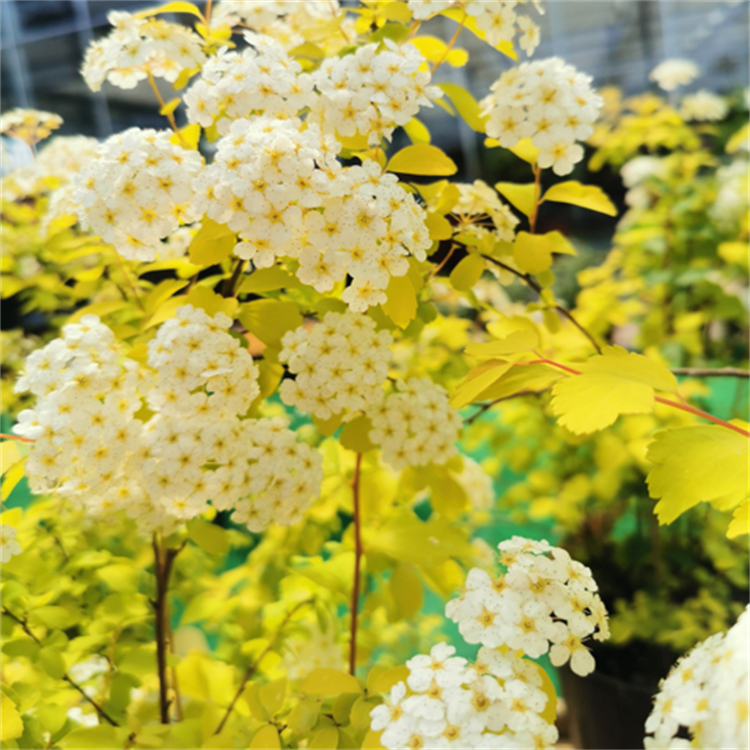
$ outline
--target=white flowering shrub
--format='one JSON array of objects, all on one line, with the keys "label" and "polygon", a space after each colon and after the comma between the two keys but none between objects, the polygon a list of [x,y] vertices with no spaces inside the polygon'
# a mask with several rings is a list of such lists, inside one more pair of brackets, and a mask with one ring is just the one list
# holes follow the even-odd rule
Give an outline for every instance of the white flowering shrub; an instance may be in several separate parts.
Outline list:
[{"label": "white flowering shrub", "polygon": [[[3,149],[3,299],[39,336],[4,335],[2,384],[15,422],[2,436],[3,675],[1,747],[295,748],[550,747],[557,741],[555,692],[538,656],[586,677],[596,666],[588,646],[609,636],[608,616],[591,571],[561,548],[516,537],[499,544],[502,573],[490,574],[495,554],[481,535],[496,513],[495,474],[525,472],[533,454],[555,453],[555,440],[535,440],[538,421],[580,443],[623,417],[643,418],[627,440],[640,465],[654,464],[648,480],[659,521],[667,522],[704,500],[734,514],[728,536],[745,533],[748,428],[691,406],[668,365],[695,326],[712,331],[707,314],[679,309],[684,293],[674,294],[674,326],[662,348],[645,338],[644,355],[619,348],[590,303],[573,310],[556,297],[554,261],[578,250],[560,230],[540,231],[549,202],[615,217],[618,209],[599,187],[556,178],[582,169],[588,139],[609,142],[594,159],[628,162],[623,174],[633,212],[648,205],[657,180],[685,182],[710,159],[693,159],[693,173],[665,157],[635,152],[612,120],[612,101],[593,89],[591,76],[557,58],[518,63],[519,50],[531,56],[539,42],[538,3],[455,0],[340,3],[335,0],[210,0],[201,6],[175,1],[135,13],[112,11],[109,32],[88,46],[81,73],[89,89],[150,87],[166,129],[132,127],[103,141],[67,135],[35,147],[62,123],[58,115],[22,109],[2,116]],[[437,106],[461,120],[528,175],[523,182],[452,181],[460,167],[432,141],[424,112]],[[726,144],[736,163],[719,173],[710,212],[725,233],[701,242],[741,270],[747,230],[742,132]],[[701,91],[667,112],[645,143],[656,148],[693,143],[724,116],[720,103]],[[481,101],[443,74],[469,61],[461,42],[469,33],[512,61]],[[538,418],[518,422],[515,448],[493,434],[481,463],[463,455],[489,437],[481,416],[497,403],[536,398]],[[624,503],[603,468],[601,478],[567,477],[561,490],[533,471],[528,479],[566,507],[584,495]],[[684,269],[728,297],[738,288],[702,262]],[[648,724],[657,741],[673,741],[677,721],[659,698],[660,714]],[[686,724],[701,742],[734,742],[739,728]],[[442,631],[446,618],[456,623],[464,645],[480,647],[473,662],[458,656]],[[598,296],[618,303],[616,320],[630,321],[626,290],[615,286]],[[666,90],[690,78],[683,64],[656,76]],[[722,297],[715,316],[740,328],[737,306]],[[25,476],[34,500],[24,507],[9,497]],[[445,615],[424,611],[426,588],[446,604]],[[428,33],[435,18],[455,26],[446,41]],[[656,252],[662,279],[674,260]],[[673,415],[647,448],[665,410]],[[506,287],[519,281],[534,300]],[[733,677],[726,696],[743,687]]]},{"label": "white flowering shrub", "polygon": [[[747,608],[727,633],[718,633],[698,645],[675,664],[661,684],[651,713],[646,723],[644,745],[648,750],[666,748],[740,748],[748,745],[750,736],[748,722],[750,711],[750,641],[749,614]],[[677,735],[686,730],[690,739]]]}]

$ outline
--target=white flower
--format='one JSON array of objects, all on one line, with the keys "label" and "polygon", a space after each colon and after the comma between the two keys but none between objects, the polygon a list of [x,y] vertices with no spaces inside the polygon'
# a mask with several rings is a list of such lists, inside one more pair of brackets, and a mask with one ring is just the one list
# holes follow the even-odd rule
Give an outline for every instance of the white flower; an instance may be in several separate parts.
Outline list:
[{"label": "white flower", "polygon": [[3,523],[0,527],[0,562],[5,563],[9,562],[13,555],[21,554],[22,550],[21,546],[16,540],[16,534],[17,532],[15,528]]},{"label": "white flower", "polygon": [[649,76],[650,80],[655,81],[659,87],[666,91],[671,91],[694,80],[700,73],[699,67],[691,61],[683,59],[670,59],[662,62],[653,69]]},{"label": "white flower", "polygon": [[685,96],[681,103],[680,112],[681,117],[686,120],[707,121],[719,121],[725,118],[729,110],[728,104],[724,98],[705,89],[690,95]]}]

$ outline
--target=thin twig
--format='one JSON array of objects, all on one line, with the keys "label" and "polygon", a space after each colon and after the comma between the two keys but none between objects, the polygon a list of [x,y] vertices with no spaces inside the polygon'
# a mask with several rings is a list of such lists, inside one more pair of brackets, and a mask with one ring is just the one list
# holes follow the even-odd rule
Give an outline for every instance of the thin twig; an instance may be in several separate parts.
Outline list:
[{"label": "thin twig", "polygon": [[151,602],[155,613],[155,630],[157,658],[157,665],[159,684],[160,720],[162,724],[170,724],[169,711],[171,701],[168,695],[168,688],[167,669],[169,645],[169,620],[168,595],[169,581],[174,560],[185,545],[175,548],[164,548],[161,538],[158,534],[153,534],[152,543],[154,552],[157,593],[156,600]]},{"label": "thin twig", "polygon": [[[151,72],[147,71],[148,80],[160,105],[160,111],[165,107],[165,103],[154,78]],[[170,112],[165,115],[167,118],[171,128],[177,136],[182,146],[187,146],[187,145],[176,123],[173,112]]]},{"label": "thin twig", "polygon": [[538,210],[540,203],[541,169],[541,168],[535,165],[534,170],[535,181],[534,179],[534,205],[531,216],[529,217],[530,235],[535,233]]},{"label": "thin twig", "polygon": [[0,439],[7,439],[14,440],[25,443],[33,443],[36,441],[33,439],[4,433],[0,433]]},{"label": "thin twig", "polygon": [[[521,272],[502,262],[488,255],[481,255],[484,259],[513,274],[523,281],[541,297],[543,288],[535,278],[530,274]],[[591,334],[578,322],[570,312],[558,304],[555,304],[554,309],[572,323],[590,342],[599,355],[602,353],[601,347]]]},{"label": "thin twig", "polygon": [[520,392],[507,396],[496,399],[480,406],[476,412],[464,420],[464,425],[470,425],[491,408],[502,402],[526,396],[538,396],[545,392],[543,391],[520,391]]},{"label": "thin twig", "polygon": [[[100,705],[89,696],[85,692],[66,672],[61,679],[66,682],[78,692],[97,712],[104,720],[114,727],[118,727],[119,723],[112,718]],[[2,613],[10,618],[22,627],[23,631],[40,647],[43,645],[39,638],[33,634],[26,620],[17,616],[6,607],[2,607]]]},{"label": "thin twig", "polygon": [[445,60],[456,42],[465,24],[468,17],[468,13],[465,13],[454,34],[448,43],[442,55],[435,63],[432,68],[431,73],[434,77],[435,72]]},{"label": "thin twig", "polygon": [[360,575],[362,551],[361,532],[360,497],[361,453],[357,453],[352,484],[353,496],[353,517],[355,552],[355,560],[351,604],[349,667],[350,674],[355,676],[356,668],[357,635],[360,583]]},{"label": "thin twig", "polygon": [[222,289],[222,296],[227,297],[235,297],[237,293],[236,287],[244,269],[247,261],[239,257],[237,260],[231,276],[225,280]]},{"label": "thin twig", "polygon": [[117,251],[113,250],[116,262],[122,273],[127,283],[130,287],[134,295],[136,301],[141,310],[145,311],[145,307],[137,287],[124,266]]},{"label": "thin twig", "polygon": [[452,256],[457,247],[456,243],[452,243],[451,246],[445,256],[439,264],[433,268],[428,277],[427,281],[432,280],[442,269],[448,261]]},{"label": "thin twig", "polygon": [[225,713],[220,723],[214,733],[215,736],[222,731],[233,710],[236,703],[242,694],[249,680],[255,672],[265,656],[274,648],[284,629],[295,613],[301,608],[306,605],[311,604],[313,600],[309,599],[297,603],[286,615],[272,639],[269,643],[245,671],[239,687]]},{"label": "thin twig", "polygon": [[674,368],[670,371],[675,375],[694,377],[719,377],[750,378],[750,372],[736,368],[728,367],[719,369],[703,368]]}]

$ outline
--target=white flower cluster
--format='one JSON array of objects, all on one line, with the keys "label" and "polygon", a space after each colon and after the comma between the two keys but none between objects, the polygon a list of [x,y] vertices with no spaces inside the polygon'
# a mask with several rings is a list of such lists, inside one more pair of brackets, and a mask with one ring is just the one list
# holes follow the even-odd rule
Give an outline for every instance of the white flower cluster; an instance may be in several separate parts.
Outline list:
[{"label": "white flower cluster", "polygon": [[82,225],[91,229],[114,247],[125,258],[148,261],[154,260],[159,242],[184,223],[190,223],[201,216],[193,211],[193,180],[202,168],[203,160],[198,152],[184,149],[170,141],[171,132],[148,129],[131,128],[110,138],[100,147],[99,156],[90,162],[74,180],[75,188],[72,196],[78,207],[78,215]]},{"label": "white flower cluster", "polygon": [[413,748],[551,748],[558,739],[558,731],[541,715],[549,699],[542,688],[543,682],[537,666],[508,650],[506,654],[486,647],[479,649],[475,665],[455,655],[454,647],[441,643],[432,648],[429,655],[419,655],[406,662],[410,673],[406,681],[397,683],[391,690],[390,699],[371,711],[371,730],[381,732],[380,743],[391,750]]},{"label": "white flower cluster", "polygon": [[49,136],[52,131],[60,127],[64,121],[58,114],[29,109],[14,109],[0,116],[0,134],[21,140],[32,145]]},{"label": "white flower cluster", "polygon": [[312,75],[319,96],[313,100],[308,120],[319,124],[325,133],[337,133],[341,136],[367,135],[369,145],[377,145],[383,137],[389,139],[396,127],[407,124],[422,106],[432,107],[432,100],[443,96],[440,89],[430,85],[431,75],[424,67],[425,59],[412,44],[397,45],[386,38],[380,51],[378,43],[359,47],[353,54],[327,58]]},{"label": "white flower cluster", "polygon": [[[487,42],[495,48],[502,42],[513,42],[516,34],[520,33],[519,44],[529,57],[534,52],[540,41],[539,28],[528,16],[517,16],[516,7],[524,4],[524,0],[516,2],[488,2],[484,0],[409,0],[408,6],[412,11],[415,19],[424,20],[435,14],[454,7],[463,7],[468,15],[476,19],[477,28],[485,32]],[[537,12],[542,12],[538,0],[532,0]]]},{"label": "white flower cluster", "polygon": [[716,198],[709,211],[711,218],[715,221],[724,229],[733,229],[736,224],[745,220],[750,206],[750,165],[745,154],[735,159],[732,163],[718,169],[716,175],[718,188]]},{"label": "white flower cluster", "polygon": [[[481,180],[477,180],[472,184],[457,184],[460,194],[459,200],[452,210],[453,214],[457,216],[459,223],[455,231],[460,232],[467,230],[480,235],[485,232],[492,232],[499,241],[513,241],[515,237],[515,228],[520,221],[513,213],[509,207],[501,201],[496,191]],[[488,216],[495,229],[490,231],[489,227],[472,226],[481,216]]]},{"label": "white flower cluster", "polygon": [[324,633],[316,621],[305,626],[301,633],[291,635],[284,640],[284,652],[283,656],[286,675],[289,680],[299,680],[315,669],[324,668],[343,670],[345,666],[341,645],[336,640],[336,629],[330,626]]},{"label": "white flower cluster", "polygon": [[370,440],[381,447],[384,459],[397,470],[410,466],[422,465],[430,463],[443,464],[458,451],[455,446],[462,424],[460,414],[449,406],[447,391],[427,378],[411,378],[397,383],[398,391],[390,394],[379,403],[370,407],[367,412],[374,428],[369,433]]},{"label": "white flower cluster", "polygon": [[395,175],[383,173],[375,162],[344,168],[336,158],[339,147],[334,137],[322,135],[316,126],[305,127],[298,119],[280,120],[268,117],[234,120],[227,135],[219,141],[215,160],[195,181],[195,210],[239,233],[241,240],[233,250],[238,257],[252,260],[257,267],[270,267],[280,256],[298,259],[297,277],[320,292],[330,291],[336,283],[351,275],[353,280],[342,296],[353,311],[363,312],[370,306],[386,301],[385,291],[392,276],[403,276],[408,270],[407,254],[423,261],[431,243],[425,223],[425,212],[399,184]]},{"label": "white flower cluster", "polygon": [[15,528],[7,524],[2,524],[0,527],[0,562],[5,563],[9,562],[12,556],[20,554],[23,551],[20,545],[16,540],[16,536],[17,532]]},{"label": "white flower cluster", "polygon": [[114,28],[108,36],[91,43],[86,52],[81,72],[86,83],[92,91],[99,91],[105,80],[122,89],[131,89],[150,75],[174,82],[183,70],[198,69],[206,60],[200,36],[184,26],[149,17],[141,18],[122,11],[111,11],[107,19]]},{"label": "white flower cluster", "polygon": [[269,37],[246,32],[245,39],[252,47],[239,52],[222,50],[210,59],[203,68],[199,79],[191,87],[184,97],[189,122],[199,124],[205,128],[215,123],[220,134],[225,135],[232,121],[260,113],[276,117],[291,117],[312,104],[317,97],[313,91],[313,79],[308,73],[302,73],[300,64],[289,57],[277,41]]},{"label": "white flower cluster", "polygon": [[[161,326],[148,348],[148,368],[120,355],[113,332],[92,315],[64,327],[61,336],[28,358],[26,372],[16,385],[17,392],[29,390],[38,396],[35,408],[21,412],[14,431],[34,440],[27,462],[27,475],[34,493],[57,491],[96,516],[123,510],[145,529],[168,529],[207,510],[209,499],[219,509],[235,508],[239,519],[256,531],[271,522],[294,523],[318,491],[321,459],[306,445],[296,446],[294,434],[273,420],[240,420],[259,392],[258,372],[247,350],[226,332],[232,321],[221,313],[211,318],[204,311],[185,306]],[[146,399],[148,422],[138,418]]]},{"label": "white flower cluster", "polygon": [[595,669],[594,659],[583,641],[591,637],[601,641],[608,637],[607,613],[589,569],[571,558],[565,550],[540,542],[515,537],[498,545],[501,554],[501,562],[508,570],[494,580],[486,571],[475,568],[469,572],[464,592],[446,605],[446,616],[458,624],[461,635],[469,643],[479,643],[490,648],[505,646],[536,658],[548,652],[553,665],[561,666],[570,660],[570,668],[583,677]]},{"label": "white flower cluster", "polygon": [[465,455],[462,456],[463,464],[463,469],[456,479],[465,491],[472,508],[476,510],[489,510],[493,507],[495,500],[495,494],[492,477],[483,469],[481,465],[469,457]]},{"label": "white flower cluster", "polygon": [[534,146],[540,149],[537,159],[538,165],[544,168],[551,167],[557,175],[570,174],[574,165],[584,157],[583,148],[575,141],[583,141],[593,133],[593,126],[603,102],[591,87],[591,77],[579,72],[559,58],[549,58],[544,60],[526,63],[504,72],[491,88],[492,93],[482,101],[484,111],[489,114],[486,134],[498,140],[501,146],[512,149],[521,138],[531,138]]},{"label": "white flower cluster", "polygon": [[387,377],[391,355],[389,347],[394,340],[387,330],[375,331],[375,321],[362,314],[328,312],[323,319],[309,331],[303,326],[287,333],[282,340],[283,348],[279,356],[280,362],[288,362],[289,371],[296,375],[295,380],[284,380],[281,385],[280,396],[283,402],[324,420],[343,412],[346,421],[366,409],[369,403],[381,400],[383,396],[382,386]]},{"label": "white flower cluster", "polygon": [[688,95],[683,98],[680,109],[680,116],[685,120],[691,120],[703,122],[714,122],[722,120],[725,118],[729,110],[728,104],[724,98],[710,91],[704,89],[692,94]]},{"label": "white flower cluster", "polygon": [[672,91],[679,87],[689,83],[699,76],[700,70],[698,66],[691,61],[684,59],[668,59],[656,66],[651,72],[649,76],[650,80],[656,82],[659,87],[666,91]]},{"label": "white flower cluster", "polygon": [[356,32],[353,19],[343,18],[340,22],[346,36],[331,33],[331,22],[341,15],[339,0],[254,0],[223,0],[215,5],[211,18],[212,27],[226,24],[233,27],[242,26],[277,39],[288,50],[301,45],[307,41],[313,41],[326,50],[332,40],[339,46],[345,43],[347,38],[354,38]]},{"label": "white flower cluster", "polygon": [[[736,750],[749,747],[750,738],[750,612],[747,607],[736,623],[727,633],[714,635],[701,643],[674,665],[666,679],[662,680],[659,693],[655,697],[653,710],[646,722],[645,729],[649,735],[643,740],[646,750],[689,748],[717,748]],[[689,732],[690,740],[677,737],[681,727]]]}]

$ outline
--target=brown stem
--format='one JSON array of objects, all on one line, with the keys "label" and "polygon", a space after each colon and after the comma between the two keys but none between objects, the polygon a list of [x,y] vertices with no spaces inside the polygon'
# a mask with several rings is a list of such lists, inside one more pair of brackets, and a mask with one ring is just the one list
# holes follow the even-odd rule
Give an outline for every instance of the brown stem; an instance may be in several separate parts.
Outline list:
[{"label": "brown stem", "polygon": [[521,391],[517,393],[509,396],[496,399],[485,404],[482,404],[476,412],[464,420],[464,424],[467,425],[471,424],[487,411],[499,403],[509,400],[526,396],[540,396],[545,391]]},{"label": "brown stem", "polygon": [[[89,696],[85,692],[66,672],[61,679],[67,683],[77,691],[96,711],[104,720],[114,727],[118,727],[119,723],[112,718],[100,705]],[[36,637],[30,629],[27,621],[11,612],[7,607],[2,607],[2,613],[10,618],[22,627],[23,631],[39,646],[43,645],[39,638]]]},{"label": "brown stem", "polygon": [[450,248],[443,259],[431,272],[428,278],[428,282],[429,281],[436,276],[445,265],[452,256],[457,246],[455,243],[452,243]]},{"label": "brown stem", "polygon": [[237,260],[231,276],[225,280],[222,289],[222,296],[227,297],[231,297],[236,296],[235,288],[241,275],[244,270],[246,264],[246,260],[239,258]]},{"label": "brown stem", "polygon": [[113,249],[114,251],[115,260],[127,283],[129,285],[137,303],[141,310],[145,311],[145,307],[144,305],[137,287],[124,266],[117,251]]},{"label": "brown stem", "polygon": [[362,455],[358,452],[356,456],[354,475],[352,483],[353,495],[353,516],[355,551],[355,559],[351,606],[349,670],[351,675],[355,675],[356,667],[357,632],[360,585],[360,574],[362,551],[361,532],[360,497],[359,487],[360,481],[361,460]]},{"label": "brown stem", "polygon": [[207,0],[206,5],[204,12],[204,22],[207,27],[211,26],[210,25],[210,21],[212,9],[212,4],[213,0]]},{"label": "brown stem", "polygon": [[245,671],[239,687],[213,735],[219,734],[223,729],[232,712],[237,701],[242,694],[249,680],[255,672],[265,656],[274,648],[284,629],[296,612],[305,605],[311,604],[313,600],[304,600],[296,604],[286,615],[272,639],[269,643]]},{"label": "brown stem", "polygon": [[[482,255],[484,259],[513,274],[523,281],[541,297],[543,288],[535,278],[530,274],[521,272],[494,258],[487,255]],[[599,355],[602,353],[601,347],[591,334],[577,321],[571,313],[560,305],[556,304],[553,309],[571,322],[590,342]]]},{"label": "brown stem", "polygon": [[157,666],[159,681],[160,720],[162,724],[170,724],[169,710],[171,701],[168,694],[169,688],[167,674],[167,668],[170,634],[168,599],[168,587],[174,560],[185,545],[178,548],[165,548],[159,534],[154,534],[152,541],[154,553],[157,591],[156,600],[151,602],[155,613],[155,633],[157,652]]},{"label": "brown stem", "polygon": [[534,204],[531,216],[529,217],[530,235],[535,233],[538,210],[540,203],[540,190],[541,168],[535,165],[534,170],[535,179],[534,182]]},{"label": "brown stem", "polygon": [[719,377],[750,378],[750,372],[731,367],[717,369],[705,368],[674,368],[670,371],[676,375],[695,377]]}]

